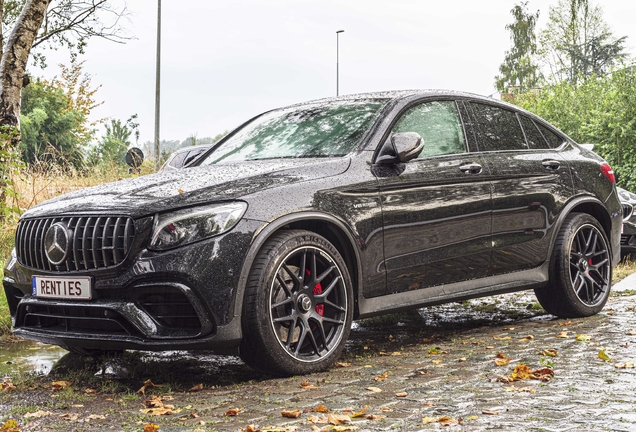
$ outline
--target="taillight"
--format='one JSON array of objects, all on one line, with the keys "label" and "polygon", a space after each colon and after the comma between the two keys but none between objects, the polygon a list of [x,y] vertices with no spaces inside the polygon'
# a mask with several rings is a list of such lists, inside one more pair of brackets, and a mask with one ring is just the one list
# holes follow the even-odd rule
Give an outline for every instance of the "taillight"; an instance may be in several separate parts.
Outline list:
[{"label": "taillight", "polygon": [[607,179],[612,183],[616,183],[614,172],[611,167],[608,163],[602,163],[600,166],[600,170]]}]

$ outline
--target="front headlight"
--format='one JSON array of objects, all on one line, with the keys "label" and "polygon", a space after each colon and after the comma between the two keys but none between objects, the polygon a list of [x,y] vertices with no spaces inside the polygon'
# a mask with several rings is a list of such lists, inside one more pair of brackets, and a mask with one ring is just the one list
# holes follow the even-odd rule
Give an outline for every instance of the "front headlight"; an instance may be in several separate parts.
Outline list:
[{"label": "front headlight", "polygon": [[153,233],[149,249],[154,250],[165,250],[174,248],[210,237],[221,234],[229,230],[241,219],[247,208],[247,204],[242,202],[235,202],[231,203],[185,209],[163,214],[156,214],[155,219]]}]

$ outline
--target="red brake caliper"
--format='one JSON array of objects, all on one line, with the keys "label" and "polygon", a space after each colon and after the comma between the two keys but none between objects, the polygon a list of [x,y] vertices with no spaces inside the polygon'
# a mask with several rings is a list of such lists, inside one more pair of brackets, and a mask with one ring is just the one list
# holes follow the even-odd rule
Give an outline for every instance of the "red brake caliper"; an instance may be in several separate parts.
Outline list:
[{"label": "red brake caliper", "polygon": [[[321,316],[324,316],[324,304],[316,304],[315,307],[316,312]],[[314,288],[313,293],[315,295],[317,295],[324,293],[323,292],[320,282],[319,283],[318,282]],[[312,273],[307,269],[306,268],[306,273],[309,277]]]}]

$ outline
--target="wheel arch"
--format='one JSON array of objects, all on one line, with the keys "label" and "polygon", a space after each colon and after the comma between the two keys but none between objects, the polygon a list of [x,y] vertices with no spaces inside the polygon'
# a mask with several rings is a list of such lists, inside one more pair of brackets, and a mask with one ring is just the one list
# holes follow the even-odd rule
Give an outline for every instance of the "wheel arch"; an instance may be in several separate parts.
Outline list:
[{"label": "wheel arch", "polygon": [[313,232],[324,237],[338,249],[347,266],[353,285],[354,309],[354,319],[358,314],[358,297],[361,292],[361,262],[359,252],[355,246],[354,236],[344,222],[328,214],[317,212],[303,212],[284,216],[264,225],[259,231],[255,232],[253,239],[242,266],[235,297],[233,318],[240,318],[243,307],[245,288],[256,256],[268,239],[281,230],[294,229],[301,229]]},{"label": "wheel arch", "polygon": [[609,247],[613,248],[611,241],[611,235],[612,223],[610,213],[601,201],[593,197],[586,196],[577,198],[573,200],[565,206],[555,224],[555,229],[553,233],[548,259],[552,259],[555,241],[567,216],[573,213],[585,213],[595,218],[600,224],[608,240]]}]

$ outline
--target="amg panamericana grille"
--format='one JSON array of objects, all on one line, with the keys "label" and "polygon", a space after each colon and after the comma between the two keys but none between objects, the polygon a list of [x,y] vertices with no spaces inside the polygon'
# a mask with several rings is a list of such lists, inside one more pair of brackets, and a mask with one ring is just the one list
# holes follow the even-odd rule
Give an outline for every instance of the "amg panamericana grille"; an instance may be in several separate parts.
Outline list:
[{"label": "amg panamericana grille", "polygon": [[[76,216],[70,217],[31,219],[22,220],[18,225],[15,243],[19,262],[28,267],[49,271],[81,271],[105,268],[118,265],[126,258],[134,238],[134,222],[130,217],[110,216]],[[58,222],[63,222],[67,227],[70,234],[70,247],[66,259],[57,266],[50,263],[46,256],[44,242],[45,235],[50,226]]]}]

